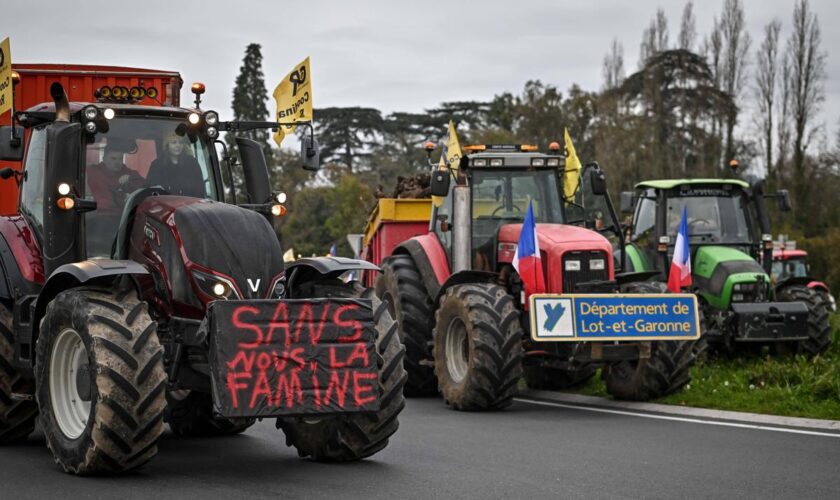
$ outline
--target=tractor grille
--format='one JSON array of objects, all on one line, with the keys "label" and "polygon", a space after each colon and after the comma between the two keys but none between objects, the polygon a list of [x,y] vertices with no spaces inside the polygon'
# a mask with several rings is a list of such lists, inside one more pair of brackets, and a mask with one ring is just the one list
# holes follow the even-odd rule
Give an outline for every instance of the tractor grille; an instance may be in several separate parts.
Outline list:
[{"label": "tractor grille", "polygon": [[[562,261],[562,293],[575,293],[578,284],[584,282],[609,279],[609,264],[608,257],[604,251],[572,251],[564,254]],[[601,259],[602,258],[604,265],[602,270],[591,270],[591,261]],[[569,265],[566,264],[569,262],[579,261],[580,265],[579,270],[568,270]]]}]

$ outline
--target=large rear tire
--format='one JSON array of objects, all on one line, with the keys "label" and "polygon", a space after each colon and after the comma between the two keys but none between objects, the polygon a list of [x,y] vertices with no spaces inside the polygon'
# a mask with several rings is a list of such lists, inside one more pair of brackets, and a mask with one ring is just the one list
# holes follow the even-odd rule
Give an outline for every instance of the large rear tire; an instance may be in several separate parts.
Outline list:
[{"label": "large rear tire", "polygon": [[517,393],[517,385],[522,373],[522,341],[523,333],[513,299],[504,288],[496,284],[475,284],[455,285],[446,291],[436,315],[434,334],[434,348],[435,370],[439,383],[440,390],[447,404],[458,410],[494,410],[508,407]]},{"label": "large rear tire", "polygon": [[323,281],[304,285],[298,296],[302,298],[313,297],[358,297],[371,299],[377,333],[377,351],[380,357],[380,410],[371,414],[351,414],[316,418],[304,417],[277,418],[277,426],[285,432],[287,445],[296,447],[300,457],[319,461],[336,462],[359,460],[373,455],[386,447],[390,437],[399,429],[398,416],[405,406],[403,390],[407,377],[403,364],[405,349],[399,339],[397,325],[388,312],[387,305],[376,297],[372,290],[344,284],[339,281]]},{"label": "large rear tire", "polygon": [[256,419],[252,418],[239,418],[235,419],[217,418],[213,415],[212,404],[212,398],[210,394],[195,391],[191,391],[183,397],[176,393],[167,393],[167,400],[166,421],[174,434],[184,437],[205,437],[231,435],[243,432],[255,423]]},{"label": "large rear tire", "polygon": [[428,363],[432,358],[430,344],[432,339],[433,303],[428,294],[418,270],[411,257],[403,255],[397,255],[385,259],[382,266],[383,272],[376,282],[376,295],[384,302],[388,304],[389,311],[398,324],[400,338],[406,348],[406,352],[404,365],[409,376],[404,391],[407,396],[425,396],[437,394],[437,382],[433,368]]},{"label": "large rear tire", "polygon": [[24,440],[33,432],[37,415],[37,406],[34,400],[17,400],[12,397],[13,393],[33,395],[34,380],[23,378],[14,367],[14,343],[12,314],[4,305],[0,304],[0,444],[12,443]]},{"label": "large rear tire", "polygon": [[[810,357],[816,356],[827,350],[831,343],[831,331],[829,319],[829,313],[825,302],[816,291],[805,286],[797,285],[790,285],[777,292],[777,299],[783,302],[804,302],[808,308],[807,333],[808,339],[792,343],[793,353],[806,355]],[[784,352],[780,345],[775,351]]]},{"label": "large rear tire", "polygon": [[157,454],[157,440],[162,433],[167,380],[162,361],[164,353],[156,333],[156,324],[149,316],[146,303],[139,300],[133,290],[117,292],[80,288],[62,292],[49,303],[42,323],[36,349],[37,400],[40,411],[40,423],[56,462],[67,472],[77,474],[95,474],[118,473],[135,468],[147,462]]},{"label": "large rear tire", "polygon": [[[677,391],[691,381],[690,369],[699,353],[705,350],[705,342],[700,347],[695,340],[681,341],[665,341],[650,341],[650,356],[642,359],[623,361],[604,367],[601,374],[606,383],[606,391],[617,399],[640,401],[646,401],[664,396]],[[625,293],[662,293],[663,285],[656,283],[641,282],[627,284],[621,291]],[[701,317],[701,339],[704,332]]]}]

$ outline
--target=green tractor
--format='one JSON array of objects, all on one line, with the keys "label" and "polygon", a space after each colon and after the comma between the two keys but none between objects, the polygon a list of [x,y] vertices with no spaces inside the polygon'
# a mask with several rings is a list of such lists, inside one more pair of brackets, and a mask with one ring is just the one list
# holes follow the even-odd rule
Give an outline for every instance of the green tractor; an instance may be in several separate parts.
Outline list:
[{"label": "green tractor", "polygon": [[792,208],[787,190],[765,195],[762,180],[751,183],[736,179],[673,179],[642,182],[636,185],[636,191],[621,193],[621,211],[633,213],[625,252],[629,270],[638,272],[656,270],[668,273],[683,209],[687,210],[688,237],[691,251],[692,289],[698,296],[705,318],[705,341],[697,344],[718,351],[730,352],[739,346],[747,350],[756,350],[767,344],[774,353],[799,353],[814,356],[826,350],[831,340],[827,308],[815,291],[809,288],[806,278],[791,278],[774,283],[770,280],[773,245],[765,198],[776,198],[780,211],[788,211]]}]

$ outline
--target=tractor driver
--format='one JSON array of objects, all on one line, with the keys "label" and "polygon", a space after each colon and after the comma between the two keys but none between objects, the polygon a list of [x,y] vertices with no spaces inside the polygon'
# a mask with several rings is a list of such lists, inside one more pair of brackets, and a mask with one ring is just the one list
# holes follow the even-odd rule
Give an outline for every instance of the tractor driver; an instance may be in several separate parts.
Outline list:
[{"label": "tractor driver", "polygon": [[206,196],[203,176],[197,160],[187,152],[186,138],[174,132],[165,137],[163,143],[163,156],[157,158],[151,163],[146,180],[149,187],[162,186],[169,194],[202,198]]},{"label": "tractor driver", "polygon": [[121,212],[127,194],[142,187],[145,183],[144,179],[135,171],[128,168],[123,162],[125,152],[114,145],[106,145],[101,162],[87,167],[87,183],[90,191],[97,203],[97,210],[108,212]]}]

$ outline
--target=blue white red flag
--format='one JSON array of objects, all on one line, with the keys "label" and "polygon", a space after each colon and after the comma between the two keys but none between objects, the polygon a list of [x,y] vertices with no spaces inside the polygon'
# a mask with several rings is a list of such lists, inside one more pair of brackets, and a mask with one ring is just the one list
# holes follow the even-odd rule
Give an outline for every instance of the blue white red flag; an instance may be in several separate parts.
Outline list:
[{"label": "blue white red flag", "polygon": [[337,256],[337,248],[335,243],[333,243],[330,249],[329,255],[332,256]]},{"label": "blue white red flag", "polygon": [[687,226],[687,209],[684,207],[677,237],[667,285],[668,290],[674,293],[679,293],[683,287],[689,286],[692,284],[689,240]]},{"label": "blue white red flag", "polygon": [[530,295],[536,293],[543,293],[545,289],[545,282],[543,268],[541,260],[536,226],[531,201],[522,226],[516,251],[512,262],[525,286],[526,298]]}]

